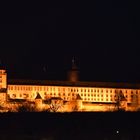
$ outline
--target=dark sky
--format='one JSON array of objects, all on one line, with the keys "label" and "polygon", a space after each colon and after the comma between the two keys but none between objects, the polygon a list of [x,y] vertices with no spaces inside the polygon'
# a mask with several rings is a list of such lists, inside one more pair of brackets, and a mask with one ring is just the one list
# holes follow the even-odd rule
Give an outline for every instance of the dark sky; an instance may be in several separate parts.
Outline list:
[{"label": "dark sky", "polygon": [[[50,4],[36,3],[24,4],[20,3],[18,4],[10,3],[3,8],[1,13],[0,34],[0,58],[4,66],[7,67],[9,78],[23,78],[46,79],[65,79],[66,72],[71,65],[71,60],[74,55],[76,57],[76,61],[79,67],[80,71],[81,80],[104,81],[117,81],[140,82],[140,55],[139,50],[140,42],[139,35],[140,31],[139,24],[140,26],[138,7],[134,4],[127,1],[121,0],[116,1],[112,0],[97,0],[92,3],[54,3]],[[46,74],[44,71],[44,65],[46,68]]]}]

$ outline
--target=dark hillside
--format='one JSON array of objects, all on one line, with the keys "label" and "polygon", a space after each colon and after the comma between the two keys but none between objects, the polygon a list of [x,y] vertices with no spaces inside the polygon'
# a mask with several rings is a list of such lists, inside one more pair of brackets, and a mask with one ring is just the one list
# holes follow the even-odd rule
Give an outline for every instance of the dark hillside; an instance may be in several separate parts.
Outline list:
[{"label": "dark hillside", "polygon": [[59,139],[61,140],[66,139],[64,140],[69,140],[73,139],[74,140],[99,139],[103,140],[104,139],[122,139],[126,138],[133,139],[140,139],[140,113],[131,113],[119,112],[121,113],[115,112],[117,113],[14,113],[0,114],[0,140],[3,139],[32,139],[51,139],[55,140]]}]

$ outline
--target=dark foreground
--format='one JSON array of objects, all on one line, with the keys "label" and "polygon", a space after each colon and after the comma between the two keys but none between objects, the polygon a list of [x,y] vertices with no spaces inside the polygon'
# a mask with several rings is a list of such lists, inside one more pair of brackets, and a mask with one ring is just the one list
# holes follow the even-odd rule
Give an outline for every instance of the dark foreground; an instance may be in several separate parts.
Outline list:
[{"label": "dark foreground", "polygon": [[121,113],[115,112],[117,113],[12,113],[0,114],[0,140],[140,140],[140,113],[131,113],[119,112]]}]

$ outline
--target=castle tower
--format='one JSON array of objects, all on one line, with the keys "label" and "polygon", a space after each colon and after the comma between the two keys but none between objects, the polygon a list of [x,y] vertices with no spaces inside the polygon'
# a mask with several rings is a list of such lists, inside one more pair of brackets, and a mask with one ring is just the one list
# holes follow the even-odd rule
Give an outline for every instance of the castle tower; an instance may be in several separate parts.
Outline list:
[{"label": "castle tower", "polygon": [[3,103],[6,101],[6,97],[7,93],[6,95],[7,91],[7,74],[5,69],[0,68],[0,102]]},{"label": "castle tower", "polygon": [[77,95],[76,101],[77,103],[77,108],[79,111],[82,110],[82,99],[78,93]]},{"label": "castle tower", "polygon": [[39,93],[37,93],[37,95],[35,99],[35,104],[38,111],[40,111],[42,108],[42,99]]},{"label": "castle tower", "polygon": [[76,65],[74,57],[73,56],[72,63],[72,68],[68,73],[68,81],[75,82],[79,80],[79,71]]}]

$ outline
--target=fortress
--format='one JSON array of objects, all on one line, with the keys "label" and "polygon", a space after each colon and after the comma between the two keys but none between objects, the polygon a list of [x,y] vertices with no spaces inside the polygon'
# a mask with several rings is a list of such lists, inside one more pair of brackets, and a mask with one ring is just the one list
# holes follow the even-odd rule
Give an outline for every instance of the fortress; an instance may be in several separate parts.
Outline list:
[{"label": "fortress", "polygon": [[7,74],[5,69],[0,69],[0,112],[5,112],[12,111],[10,112],[27,111],[43,111],[58,112],[87,111],[116,111],[120,110],[129,111],[140,111],[140,84],[119,83],[103,82],[87,82],[79,81],[78,76],[79,71],[74,63],[73,63],[71,71],[69,71],[68,76],[68,80],[66,81],[39,80],[24,80],[14,79],[16,80],[11,79],[11,80],[7,78]]}]

